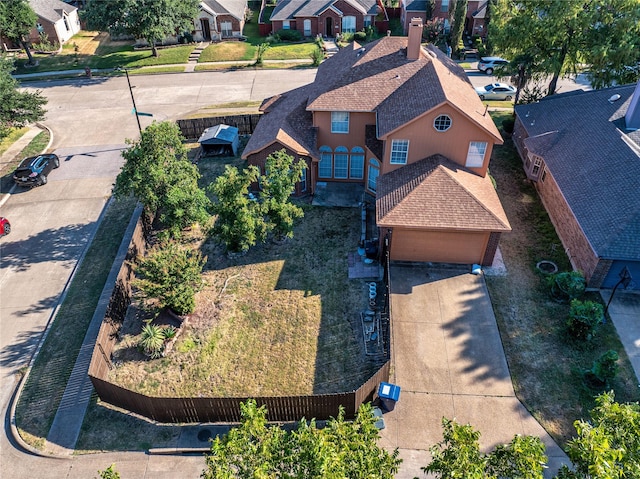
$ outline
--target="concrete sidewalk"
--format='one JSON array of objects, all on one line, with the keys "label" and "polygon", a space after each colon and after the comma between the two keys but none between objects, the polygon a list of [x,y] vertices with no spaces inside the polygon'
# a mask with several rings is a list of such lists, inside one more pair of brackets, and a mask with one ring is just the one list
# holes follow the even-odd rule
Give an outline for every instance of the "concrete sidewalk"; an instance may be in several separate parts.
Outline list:
[{"label": "concrete sidewalk", "polygon": [[552,477],[561,465],[570,462],[562,450],[516,398],[495,318],[483,275],[476,276],[459,269],[436,269],[431,266],[391,266],[392,351],[393,373],[391,381],[403,388],[395,410],[384,415],[386,428],[382,430],[382,445],[389,449],[398,448],[404,461],[396,478],[411,479],[420,474],[420,468],[427,465],[431,458],[427,449],[442,440],[442,416],[469,424],[481,433],[480,446],[483,451],[491,450],[498,444],[510,442],[515,434],[538,436],[544,442],[549,462],[545,477]]},{"label": "concrete sidewalk", "polygon": [[[615,327],[622,344],[635,372],[639,387],[640,387],[640,293],[621,290],[619,289],[615,294],[614,298],[609,307],[608,313]],[[600,293],[605,305],[607,304],[611,297],[612,290],[601,290]]]}]

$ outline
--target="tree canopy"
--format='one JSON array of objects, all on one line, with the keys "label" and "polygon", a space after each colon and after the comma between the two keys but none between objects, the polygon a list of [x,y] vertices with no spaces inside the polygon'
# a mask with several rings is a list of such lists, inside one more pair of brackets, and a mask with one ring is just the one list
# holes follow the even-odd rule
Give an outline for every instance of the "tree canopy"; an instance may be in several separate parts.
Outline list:
[{"label": "tree canopy", "polygon": [[27,0],[6,0],[0,2],[0,37],[5,37],[21,45],[27,53],[29,65],[34,63],[28,43],[26,39],[30,32],[36,25],[37,17]]},{"label": "tree canopy", "polygon": [[90,0],[85,9],[80,13],[87,24],[87,28],[93,30],[108,31],[113,34],[131,35],[135,38],[143,39],[152,47],[154,56],[159,56],[155,44],[170,35],[193,30],[193,22],[199,11],[200,0]]},{"label": "tree canopy", "polygon": [[188,160],[180,131],[177,125],[171,122],[154,122],[143,131],[139,141],[126,140],[132,146],[122,153],[125,163],[115,182],[114,193],[117,197],[133,193],[144,206],[148,213],[155,216],[166,229],[169,235],[175,237],[185,228],[197,223],[203,224],[210,218],[206,209],[211,205],[205,193],[198,185],[200,174],[196,166]]},{"label": "tree canopy", "polygon": [[491,7],[491,21],[489,27],[489,37],[495,51],[509,59],[526,56],[528,60],[528,74],[531,78],[537,74],[551,76],[547,94],[556,93],[558,79],[563,75],[574,74],[585,67],[593,86],[599,88],[633,80],[633,70],[640,60],[640,10],[637,5],[637,0],[530,0],[523,2],[512,0],[496,0]]},{"label": "tree canopy", "polygon": [[315,426],[317,422],[301,420],[295,430],[288,432],[278,427],[267,425],[267,409],[263,406],[259,408],[253,399],[241,404],[241,424],[222,438],[217,438],[212,442],[210,454],[206,457],[206,468],[200,477],[207,479],[264,478],[299,479],[392,479],[401,461],[396,450],[390,453],[377,445],[379,433],[375,426],[375,420],[370,404],[362,404],[354,421],[346,421],[342,410],[337,418],[332,418],[322,430]]},{"label": "tree canopy", "polygon": [[19,91],[19,83],[11,76],[14,66],[13,59],[0,56],[0,140],[6,136],[12,128],[21,128],[29,123],[41,120],[44,118],[46,111],[43,106],[47,104],[47,99],[43,97],[40,91],[32,92]]}]

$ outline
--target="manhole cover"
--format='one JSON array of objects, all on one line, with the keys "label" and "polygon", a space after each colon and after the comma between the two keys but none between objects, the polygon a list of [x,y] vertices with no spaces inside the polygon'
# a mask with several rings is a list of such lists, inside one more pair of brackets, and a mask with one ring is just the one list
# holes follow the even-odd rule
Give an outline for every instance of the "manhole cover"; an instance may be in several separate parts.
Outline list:
[{"label": "manhole cover", "polygon": [[208,440],[211,439],[212,435],[211,431],[208,429],[203,429],[199,431],[197,436],[199,441],[204,442],[210,441]]}]

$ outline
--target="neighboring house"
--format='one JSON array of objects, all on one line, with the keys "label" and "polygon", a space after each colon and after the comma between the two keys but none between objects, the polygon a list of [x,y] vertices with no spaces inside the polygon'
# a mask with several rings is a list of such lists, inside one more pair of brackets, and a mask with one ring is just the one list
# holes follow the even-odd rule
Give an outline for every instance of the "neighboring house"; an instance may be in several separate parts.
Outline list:
[{"label": "neighboring house", "polygon": [[381,24],[387,25],[388,18],[381,0],[279,0],[270,17],[273,32],[285,29],[297,30],[305,37],[321,35],[327,37],[334,37],[341,33],[351,33],[364,30],[371,25],[377,30]]},{"label": "neighboring house", "polygon": [[198,17],[194,22],[194,40],[200,41],[222,40],[224,38],[242,37],[247,11],[248,11],[247,0],[204,0],[200,2],[200,11]]},{"label": "neighboring house", "polygon": [[633,277],[636,289],[640,289],[640,84],[635,86],[622,86],[594,91],[554,95],[534,104],[516,106],[517,117],[513,138],[524,164],[527,175],[533,182],[555,227],[564,248],[574,268],[584,273],[590,288],[613,288],[620,279],[619,275],[625,266]]},{"label": "neighboring house", "polygon": [[318,181],[363,184],[366,191],[376,197],[377,221],[381,239],[390,236],[391,259],[396,260],[491,264],[501,233],[510,231],[510,226],[487,172],[493,145],[502,143],[501,136],[462,69],[434,46],[421,47],[422,22],[416,19],[411,25],[408,37],[385,37],[364,46],[353,43],[322,63],[313,83],[268,99],[260,106],[264,114],[241,156],[250,164],[259,166],[263,173],[266,156],[281,149],[307,164],[305,175],[296,188],[295,195],[313,194]]},{"label": "neighboring house", "polygon": [[[470,36],[475,35],[486,37],[486,20],[487,0],[469,0],[466,13],[465,20],[464,32]],[[428,0],[400,0],[400,11],[402,25],[405,32],[408,31],[409,24],[412,18],[420,18],[426,23],[426,9]],[[455,0],[436,0],[434,6],[431,17],[443,19],[445,30],[450,29],[451,11],[451,7],[455,5]]]},{"label": "neighboring house", "polygon": [[39,43],[41,33],[45,33],[51,43],[56,42],[61,45],[67,42],[77,33],[81,30],[77,7],[64,2],[60,0],[29,0],[29,4],[36,14],[38,18],[33,30],[30,32],[29,39],[32,43]]}]

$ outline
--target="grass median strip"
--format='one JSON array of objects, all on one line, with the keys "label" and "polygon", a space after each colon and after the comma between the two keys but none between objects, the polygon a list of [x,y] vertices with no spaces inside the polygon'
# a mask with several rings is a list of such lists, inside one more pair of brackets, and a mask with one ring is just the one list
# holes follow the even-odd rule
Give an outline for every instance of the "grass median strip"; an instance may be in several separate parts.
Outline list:
[{"label": "grass median strip", "polygon": [[108,274],[135,206],[133,199],[111,203],[91,245],[70,286],[64,302],[59,309],[49,333],[35,362],[18,402],[16,413],[16,423],[22,437],[26,442],[35,447],[42,448],[54,418],[76,358],[83,341],[87,327],[91,320]]}]

